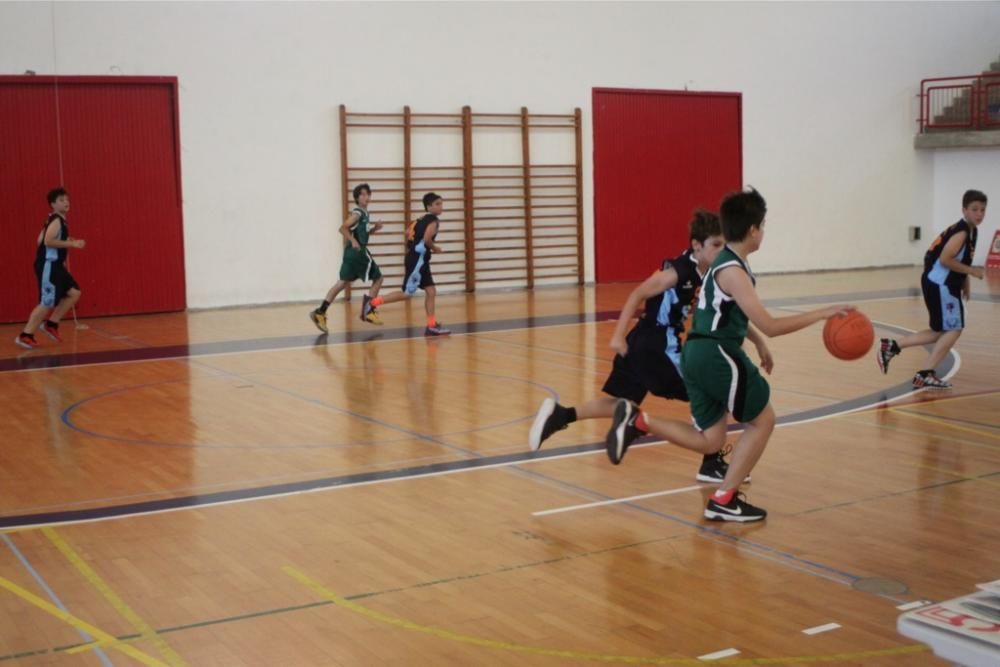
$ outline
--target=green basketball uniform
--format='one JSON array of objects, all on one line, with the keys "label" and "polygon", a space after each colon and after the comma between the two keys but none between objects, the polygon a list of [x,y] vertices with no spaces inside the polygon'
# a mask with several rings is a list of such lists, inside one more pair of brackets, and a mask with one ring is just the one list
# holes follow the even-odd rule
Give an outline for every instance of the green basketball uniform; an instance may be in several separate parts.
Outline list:
[{"label": "green basketball uniform", "polygon": [[352,237],[357,241],[360,247],[356,249],[349,242],[345,247],[340,273],[340,279],[347,282],[351,282],[360,279],[366,282],[378,280],[381,276],[381,272],[367,248],[370,235],[369,230],[369,215],[367,211],[359,207],[352,209],[352,214],[358,215],[358,220],[350,229]]},{"label": "green basketball uniform", "polygon": [[723,270],[744,270],[755,284],[756,280],[748,265],[727,245],[720,253],[705,278],[694,315],[691,331],[682,350],[682,371],[690,399],[691,411],[697,428],[704,430],[715,424],[729,412],[740,422],[750,422],[762,412],[769,402],[769,385],[741,347],[749,325],[747,317],[730,295],[726,294],[716,282],[716,274]]}]

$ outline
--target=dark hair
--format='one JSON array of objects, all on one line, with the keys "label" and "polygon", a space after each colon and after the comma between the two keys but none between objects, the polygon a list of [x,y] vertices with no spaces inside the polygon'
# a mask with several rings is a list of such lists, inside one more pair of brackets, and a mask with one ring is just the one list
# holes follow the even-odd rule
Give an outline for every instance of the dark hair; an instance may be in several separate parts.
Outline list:
[{"label": "dark hair", "polygon": [[443,198],[441,196],[433,192],[429,192],[423,196],[422,201],[425,211],[436,201]]},{"label": "dark hair", "polygon": [[962,205],[963,209],[975,202],[982,202],[985,206],[988,201],[986,194],[980,191],[970,189],[963,194]]},{"label": "dark hair", "polygon": [[693,217],[689,223],[689,241],[697,241],[703,245],[710,236],[717,236],[722,234],[720,223],[718,215],[703,209],[696,209],[693,214]]},{"label": "dark hair", "polygon": [[368,183],[362,183],[353,188],[353,198],[355,203],[359,203],[359,199],[362,192],[367,191],[370,197],[372,190]]},{"label": "dark hair", "polygon": [[760,227],[764,220],[766,213],[766,202],[759,192],[749,186],[746,190],[730,193],[724,197],[720,206],[721,227],[726,241],[731,242],[739,242],[744,240],[752,227]]},{"label": "dark hair", "polygon": [[69,194],[64,187],[58,187],[49,191],[47,195],[47,200],[50,205],[53,205],[59,197],[64,196]]}]

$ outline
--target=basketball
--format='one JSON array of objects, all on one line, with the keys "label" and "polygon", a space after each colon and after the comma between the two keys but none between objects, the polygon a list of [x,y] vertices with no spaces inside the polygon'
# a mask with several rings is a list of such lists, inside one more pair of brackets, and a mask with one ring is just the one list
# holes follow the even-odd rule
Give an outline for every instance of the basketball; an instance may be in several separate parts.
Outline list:
[{"label": "basketball", "polygon": [[875,338],[873,325],[867,316],[859,310],[854,310],[844,314],[839,314],[827,319],[823,331],[823,341],[828,351],[835,357],[842,360],[856,360],[866,355],[872,347]]}]

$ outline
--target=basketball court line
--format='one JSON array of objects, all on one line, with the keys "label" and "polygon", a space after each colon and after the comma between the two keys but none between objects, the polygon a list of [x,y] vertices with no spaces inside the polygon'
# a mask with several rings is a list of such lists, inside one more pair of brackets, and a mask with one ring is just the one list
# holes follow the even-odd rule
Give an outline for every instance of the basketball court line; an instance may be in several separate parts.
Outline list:
[{"label": "basketball court line", "polygon": [[[0,373],[37,371],[68,367],[103,365],[253,352],[281,351],[310,348],[319,345],[334,345],[383,340],[415,339],[424,338],[422,329],[417,327],[400,327],[380,330],[351,330],[327,334],[248,339],[117,350],[34,356],[29,354],[0,360]],[[459,323],[451,328],[454,336],[501,331],[512,331],[616,320],[621,310],[616,310]],[[765,300],[764,305],[769,308],[851,302],[881,301],[919,296],[920,292],[915,288],[902,288],[891,290],[782,298]],[[1000,296],[972,294],[972,301],[1000,302]],[[105,337],[115,334],[105,331]]]},{"label": "basketball court line", "polygon": [[[103,507],[36,514],[0,516],[0,529],[34,527],[94,521],[240,502],[341,488],[462,472],[466,471],[514,465],[542,459],[591,453],[603,447],[602,443],[565,448],[487,456],[477,454],[475,458],[416,467],[366,473],[358,473],[275,485]],[[892,388],[840,403],[778,417],[776,426],[813,422],[867,409],[900,400],[916,393],[907,381]],[[946,367],[949,374],[957,363],[957,353],[953,350],[947,361],[955,361]],[[739,431],[739,425],[730,425],[730,431]]]}]

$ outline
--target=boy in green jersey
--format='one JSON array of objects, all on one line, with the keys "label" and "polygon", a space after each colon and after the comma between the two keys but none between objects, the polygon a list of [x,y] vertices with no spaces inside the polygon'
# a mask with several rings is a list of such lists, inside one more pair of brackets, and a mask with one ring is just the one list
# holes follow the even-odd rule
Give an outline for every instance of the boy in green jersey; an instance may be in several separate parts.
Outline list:
[{"label": "boy in green jersey", "polygon": [[[369,228],[370,219],[367,208],[371,197],[371,188],[366,182],[354,187],[353,196],[356,205],[339,230],[345,240],[343,259],[338,282],[329,290],[321,305],[309,314],[310,318],[320,331],[327,334],[326,312],[330,304],[347,285],[356,280],[373,281],[368,295],[373,298],[378,294],[383,279],[379,268],[367,248],[370,235],[380,230],[383,226],[380,221]],[[375,324],[383,324],[373,308],[363,314],[362,320]]]},{"label": "boy in green jersey", "polygon": [[737,491],[764,451],[775,426],[775,415],[769,400],[770,386],[741,347],[746,337],[758,346],[762,366],[769,375],[774,365],[762,336],[773,337],[794,332],[854,307],[838,305],[784,317],[773,317],[765,308],[755,292],[755,278],[747,262],[748,256],[759,249],[763,243],[766,203],[761,194],[752,188],[725,196],[720,207],[721,226],[728,245],[718,255],[703,282],[690,332],[682,351],[682,369],[696,431],[685,423],[647,416],[628,400],[619,400],[607,439],[609,457],[620,460],[631,441],[645,433],[652,433],[681,446],[707,454],[719,451],[725,444],[728,413],[745,427],[735,446],[726,477],[708,502],[703,517],[712,520],[747,522],[765,519],[766,511],[747,502]]}]

